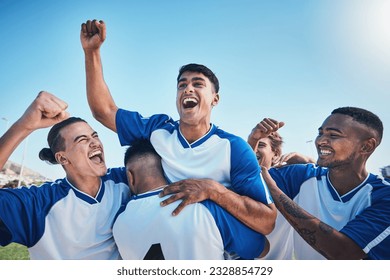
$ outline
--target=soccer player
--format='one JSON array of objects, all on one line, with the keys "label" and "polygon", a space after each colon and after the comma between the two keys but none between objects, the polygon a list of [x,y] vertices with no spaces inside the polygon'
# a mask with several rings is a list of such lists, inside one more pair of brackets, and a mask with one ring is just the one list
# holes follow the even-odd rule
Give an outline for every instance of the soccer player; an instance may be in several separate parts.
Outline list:
[{"label": "soccer player", "polygon": [[112,235],[112,226],[115,216],[121,205],[127,202],[130,195],[124,168],[112,169],[107,169],[104,159],[103,146],[96,132],[81,118],[70,117],[66,111],[67,105],[64,101],[47,92],[40,92],[21,118],[14,123],[0,139],[0,167],[2,168],[14,150],[29,134],[38,129],[53,126],[50,130],[48,136],[49,148],[41,149],[40,158],[54,164],[61,164],[66,173],[66,178],[44,183],[39,186],[35,185],[13,189],[0,189],[0,245],[4,246],[14,242],[27,246],[31,259],[119,259],[120,256]]},{"label": "soccer player", "polygon": [[255,157],[249,146],[243,139],[222,130],[210,122],[212,108],[219,103],[219,81],[212,71],[203,65],[189,64],[182,67],[177,78],[177,90],[176,103],[180,120],[174,121],[168,115],[158,114],[145,118],[137,112],[128,111],[117,107],[104,80],[100,52],[100,48],[106,38],[106,24],[102,21],[88,21],[81,26],[80,37],[85,56],[87,95],[89,105],[95,118],[108,128],[118,133],[119,138],[122,145],[131,145],[136,139],[148,139],[162,158],[162,165],[170,185],[164,188],[160,195],[175,194],[160,203],[165,206],[178,200],[182,201],[173,212],[175,216],[188,204],[210,199],[221,206],[249,227],[263,234],[268,234],[273,230],[276,214],[276,209],[266,186],[259,175],[260,170]]},{"label": "soccer player", "polygon": [[[123,259],[156,259],[191,260],[196,259],[200,260],[221,259],[235,255],[243,259],[254,259],[268,251],[264,249],[267,242],[264,236],[249,228],[240,222],[225,210],[213,202],[209,200],[189,205],[176,217],[171,216],[171,211],[178,205],[179,200],[163,208],[159,207],[162,200],[158,195],[167,184],[161,164],[161,159],[148,140],[137,140],[126,151],[124,160],[132,197],[125,207],[124,211],[120,213],[113,226],[113,235]],[[228,253],[224,254],[225,249]]]},{"label": "soccer player", "polygon": [[[381,178],[367,171],[366,162],[381,142],[383,133],[383,125],[380,119],[373,113],[362,108],[350,107],[343,107],[333,110],[318,129],[318,135],[315,141],[318,154],[317,166],[313,164],[299,165],[292,165],[280,168],[263,169],[264,175],[276,204],[277,208],[292,226],[282,227],[276,226],[274,232],[279,234],[281,238],[278,242],[282,242],[292,250],[287,254],[288,258],[307,259],[390,259],[390,180]],[[279,126],[276,121],[270,132],[277,130]],[[275,240],[270,240],[271,248]]]}]

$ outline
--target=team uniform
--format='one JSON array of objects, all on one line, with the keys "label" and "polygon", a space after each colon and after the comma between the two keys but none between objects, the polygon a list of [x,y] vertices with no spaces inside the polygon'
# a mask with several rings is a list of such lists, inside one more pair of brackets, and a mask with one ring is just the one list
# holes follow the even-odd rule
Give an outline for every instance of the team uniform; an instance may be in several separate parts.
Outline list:
[{"label": "team uniform", "polygon": [[[311,214],[355,241],[367,255],[367,259],[390,259],[390,181],[371,174],[358,186],[344,195],[340,196],[330,182],[327,168],[319,167],[312,164],[303,165],[303,164],[270,169],[270,174],[282,191],[301,207]],[[268,258],[323,259],[325,258],[304,241],[302,237],[292,228],[284,218],[278,218],[275,230],[268,236],[271,246]]]},{"label": "team uniform", "polygon": [[113,235],[123,259],[141,260],[146,259],[196,260],[225,259],[224,251],[236,254],[245,259],[253,259],[259,257],[264,248],[265,239],[263,235],[256,232],[247,227],[218,205],[208,200],[186,206],[178,216],[173,217],[171,213],[179,205],[179,200],[162,208],[159,203],[165,199],[158,196],[162,189],[132,197],[124,211],[120,213],[113,227]]},{"label": "team uniform", "polygon": [[0,189],[0,245],[5,246],[12,242],[18,243],[27,246],[32,259],[119,259],[120,256],[112,235],[112,225],[119,208],[126,203],[130,197],[125,170],[124,168],[108,169],[107,175],[101,177],[101,186],[95,198],[83,193],[73,186],[66,178],[36,186],[22,187],[15,189]]},{"label": "team uniform", "polygon": [[265,183],[259,175],[260,171],[256,158],[251,148],[243,139],[228,133],[212,124],[208,133],[190,145],[180,132],[179,121],[173,121],[169,116],[161,114],[153,115],[148,118],[144,118],[138,113],[119,109],[116,115],[116,126],[119,139],[122,146],[131,144],[135,139],[148,139],[162,159],[162,166],[169,182],[174,182],[185,179],[192,178],[210,178],[220,183],[238,194],[250,197],[265,204],[269,204],[273,202],[268,189]]}]

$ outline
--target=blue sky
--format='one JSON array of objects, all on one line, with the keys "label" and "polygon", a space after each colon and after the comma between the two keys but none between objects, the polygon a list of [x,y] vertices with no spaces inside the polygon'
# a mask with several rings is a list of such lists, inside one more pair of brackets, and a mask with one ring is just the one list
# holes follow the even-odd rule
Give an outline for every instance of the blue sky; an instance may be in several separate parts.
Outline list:
[{"label": "blue sky", "polygon": [[[217,75],[221,83],[220,102],[212,114],[212,122],[224,129],[246,139],[252,127],[264,117],[270,117],[287,122],[280,132],[284,138],[284,152],[296,151],[316,157],[312,140],[316,137],[318,128],[333,109],[343,106],[357,106],[373,111],[381,118],[385,126],[384,140],[367,164],[370,172],[379,173],[379,168],[389,165],[390,135],[388,128],[390,124],[390,1],[381,0],[275,1],[246,0],[206,1],[168,0],[122,1],[50,1],[0,0],[0,88],[2,109],[0,113],[0,134],[21,115],[41,89],[57,95],[68,103],[70,114],[85,118],[99,134],[104,144],[108,166],[121,166],[124,151],[115,134],[102,126],[93,119],[86,101],[84,57],[79,38],[81,23],[89,19],[103,19],[107,25],[107,38],[102,48],[102,56],[105,79],[117,104],[121,107],[138,111],[146,116],[156,113],[166,113],[177,119],[175,103],[176,77],[180,66],[193,62],[208,65]],[[47,146],[46,139],[48,129],[43,129],[31,134],[9,159],[20,163],[24,157],[24,164],[50,178],[64,177],[61,166],[52,166],[37,159],[40,149]]]}]

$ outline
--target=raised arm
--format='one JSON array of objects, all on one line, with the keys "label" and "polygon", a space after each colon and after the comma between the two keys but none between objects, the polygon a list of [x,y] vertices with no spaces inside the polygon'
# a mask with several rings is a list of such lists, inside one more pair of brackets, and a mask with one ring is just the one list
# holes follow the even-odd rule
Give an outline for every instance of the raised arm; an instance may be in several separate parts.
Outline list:
[{"label": "raised arm", "polygon": [[69,117],[69,114],[66,112],[67,104],[63,101],[50,93],[41,91],[38,95],[26,110],[22,116],[10,127],[0,139],[0,168],[2,168],[12,153],[25,138],[32,132],[38,129],[49,127]]},{"label": "raised arm", "polygon": [[103,71],[100,53],[100,48],[106,37],[106,26],[103,21],[89,20],[81,25],[80,39],[84,51],[85,57],[86,83],[87,97],[90,108],[94,118],[108,128],[116,132],[115,116],[118,109],[111,95],[108,87],[104,80]]},{"label": "raised arm", "polygon": [[266,169],[267,168],[262,168],[263,177],[267,184],[274,199],[276,206],[281,213],[291,225],[310,246],[328,259],[339,259],[343,260],[350,259],[361,259],[366,256],[363,250],[350,238],[317,218],[306,211],[292,200],[280,190]]},{"label": "raised arm", "polygon": [[273,119],[269,118],[265,118],[253,128],[249,136],[247,141],[254,151],[256,152],[259,140],[267,137],[273,132],[275,132],[280,128],[284,126],[284,122],[279,122]]}]

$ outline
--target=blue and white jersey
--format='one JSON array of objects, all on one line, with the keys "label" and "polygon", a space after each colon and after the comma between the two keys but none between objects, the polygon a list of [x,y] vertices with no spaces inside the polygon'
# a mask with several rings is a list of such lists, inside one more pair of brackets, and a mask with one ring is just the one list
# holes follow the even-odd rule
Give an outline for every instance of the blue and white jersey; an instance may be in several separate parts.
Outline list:
[{"label": "blue and white jersey", "polygon": [[146,259],[193,260],[224,259],[224,250],[230,253],[234,252],[245,259],[253,259],[259,257],[264,248],[265,237],[247,227],[218,205],[208,200],[186,206],[178,216],[172,216],[172,211],[179,205],[179,200],[162,208],[159,203],[165,199],[158,196],[162,189],[132,197],[124,211],[119,214],[113,226],[113,235],[123,259],[141,260]]},{"label": "blue and white jersey", "polygon": [[[369,259],[390,259],[390,181],[371,174],[358,186],[344,195],[340,196],[332,185],[328,177],[328,170],[311,164],[303,165],[290,165],[278,169],[270,168],[270,174],[284,193],[309,213],[346,235],[357,243],[367,255]],[[272,247],[275,242],[286,242],[286,246],[293,247],[293,254],[296,259],[325,259],[300,237],[294,229],[291,235],[287,226],[284,226],[285,233],[280,232],[278,227],[268,237]],[[271,238],[276,232],[279,236],[278,240]]]},{"label": "blue and white jersey", "polygon": [[130,145],[135,139],[148,139],[162,159],[162,164],[165,174],[170,182],[174,182],[185,179],[194,178],[207,178],[215,180],[235,192],[241,195],[245,195],[255,200],[268,204],[273,202],[271,196],[265,183],[259,175],[260,171],[255,155],[250,147],[242,138],[228,133],[213,125],[207,134],[190,145],[180,132],[178,121],[173,121],[169,116],[160,114],[154,115],[148,118],[144,118],[138,113],[119,109],[116,115],[116,126],[118,135],[121,145]]},{"label": "blue and white jersey", "polygon": [[101,186],[95,198],[78,190],[65,178],[37,186],[23,187],[15,189],[0,189],[0,220],[4,224],[0,228],[0,244],[4,246],[14,242],[27,246],[30,254],[30,259],[116,259],[120,258],[118,250],[112,235],[112,225],[118,211],[130,198],[126,175],[124,168],[109,169],[106,175],[101,178]]}]

